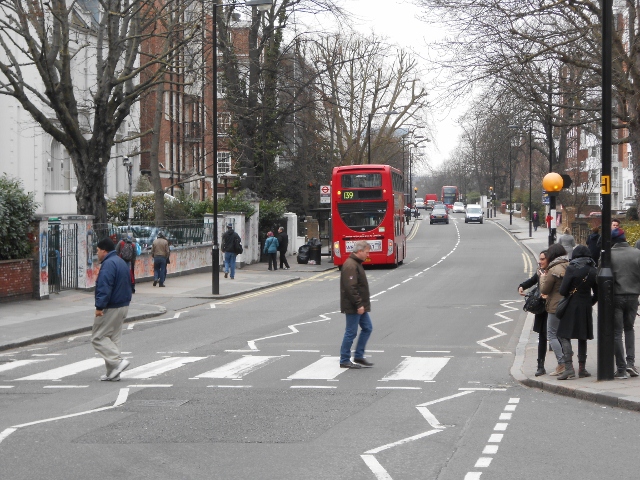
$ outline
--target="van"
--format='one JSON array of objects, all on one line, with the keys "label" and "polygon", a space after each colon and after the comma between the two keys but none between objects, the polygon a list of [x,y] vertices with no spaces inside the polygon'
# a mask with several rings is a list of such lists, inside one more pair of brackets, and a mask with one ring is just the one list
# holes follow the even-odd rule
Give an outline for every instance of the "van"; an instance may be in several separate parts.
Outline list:
[{"label": "van", "polygon": [[425,196],[424,203],[425,207],[424,208],[428,210],[432,210],[435,203],[438,199],[436,194],[426,194]]}]

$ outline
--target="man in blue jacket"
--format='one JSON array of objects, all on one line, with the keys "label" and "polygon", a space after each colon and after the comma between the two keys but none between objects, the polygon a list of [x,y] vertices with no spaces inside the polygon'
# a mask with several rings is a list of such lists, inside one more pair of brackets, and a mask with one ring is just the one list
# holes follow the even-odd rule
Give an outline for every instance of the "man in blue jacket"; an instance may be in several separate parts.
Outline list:
[{"label": "man in blue jacket", "polygon": [[100,377],[100,381],[119,381],[121,372],[127,368],[130,362],[121,357],[121,344],[122,326],[127,314],[132,295],[129,265],[115,253],[115,246],[110,238],[106,237],[99,241],[97,245],[97,253],[101,266],[97,279],[95,289],[95,318],[93,326],[91,340],[95,350],[104,358],[107,374]]}]

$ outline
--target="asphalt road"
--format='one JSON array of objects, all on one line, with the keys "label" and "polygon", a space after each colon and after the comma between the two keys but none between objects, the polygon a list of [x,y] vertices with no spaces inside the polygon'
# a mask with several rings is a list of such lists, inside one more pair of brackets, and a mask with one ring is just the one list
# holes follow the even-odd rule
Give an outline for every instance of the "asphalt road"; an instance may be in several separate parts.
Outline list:
[{"label": "asphalt road", "polygon": [[640,435],[639,414],[601,406],[522,387],[508,375],[525,318],[515,286],[526,277],[532,263],[522,248],[495,223],[465,225],[462,214],[448,225],[430,225],[424,220],[409,243],[409,259],[397,269],[369,269],[374,330],[366,352],[375,367],[356,371],[337,368],[345,317],[338,312],[338,271],[330,271],[302,282],[211,304],[189,305],[156,319],[126,325],[122,346],[133,364],[120,383],[98,382],[101,368],[85,335],[6,352],[13,364],[0,364],[0,477],[10,479],[303,479],[536,479],[560,475],[575,479],[636,478],[638,461],[633,450]]}]

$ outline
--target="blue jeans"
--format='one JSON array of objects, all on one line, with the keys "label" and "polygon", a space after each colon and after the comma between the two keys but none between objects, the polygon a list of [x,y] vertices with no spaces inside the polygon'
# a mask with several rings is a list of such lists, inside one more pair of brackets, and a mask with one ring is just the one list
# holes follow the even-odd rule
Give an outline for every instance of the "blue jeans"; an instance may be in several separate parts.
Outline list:
[{"label": "blue jeans", "polygon": [[340,364],[344,364],[350,362],[351,354],[351,347],[358,331],[358,324],[362,328],[358,339],[354,356],[355,359],[363,359],[364,357],[366,344],[372,332],[372,323],[368,312],[361,314],[346,314],[346,328],[340,352]]},{"label": "blue jeans", "polygon": [[236,254],[231,252],[224,252],[224,273],[230,273],[230,278],[235,278]]},{"label": "blue jeans", "polygon": [[[637,295],[614,295],[614,350],[616,365],[619,370],[624,370],[628,366],[635,366],[635,336],[634,325],[639,303]],[[623,333],[624,335],[624,346],[623,343]]]},{"label": "blue jeans", "polygon": [[166,267],[167,261],[166,257],[154,257],[154,281],[159,281],[160,284],[164,284],[165,281],[167,268]]}]

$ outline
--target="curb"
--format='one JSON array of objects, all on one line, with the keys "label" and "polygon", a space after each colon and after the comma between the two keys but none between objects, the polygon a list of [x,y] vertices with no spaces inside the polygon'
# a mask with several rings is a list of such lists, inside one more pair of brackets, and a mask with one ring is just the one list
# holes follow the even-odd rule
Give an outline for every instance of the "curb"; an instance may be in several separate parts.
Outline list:
[{"label": "curb", "polygon": [[[87,326],[76,329],[54,333],[10,344],[0,345],[0,351],[3,351],[49,341],[68,336],[87,332],[92,330],[92,326]],[[156,317],[162,315],[167,311],[165,307],[157,307],[159,308],[158,312],[149,313],[145,313],[129,316],[124,321],[124,323],[129,323],[148,318]]]}]

